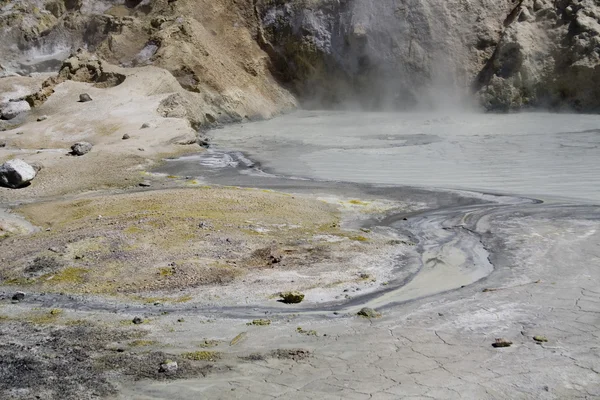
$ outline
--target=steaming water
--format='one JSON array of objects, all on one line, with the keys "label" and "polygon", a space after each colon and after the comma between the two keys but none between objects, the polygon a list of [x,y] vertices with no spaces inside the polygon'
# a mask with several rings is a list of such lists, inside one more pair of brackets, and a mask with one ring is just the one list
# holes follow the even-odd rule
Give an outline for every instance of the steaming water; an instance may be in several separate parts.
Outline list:
[{"label": "steaming water", "polygon": [[529,113],[502,115],[478,114],[414,114],[335,112],[313,112],[303,111],[267,121],[230,126],[215,132],[213,142],[216,148],[241,151],[261,163],[262,167],[280,174],[328,180],[478,190],[525,195],[541,198],[548,197],[570,198],[600,202],[600,116],[592,115]]}]

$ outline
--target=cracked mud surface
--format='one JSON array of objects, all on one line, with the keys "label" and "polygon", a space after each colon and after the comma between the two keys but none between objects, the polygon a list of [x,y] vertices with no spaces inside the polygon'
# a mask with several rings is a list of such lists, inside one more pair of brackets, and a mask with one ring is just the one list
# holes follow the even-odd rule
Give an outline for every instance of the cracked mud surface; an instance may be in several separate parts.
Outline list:
[{"label": "cracked mud surface", "polygon": [[[338,317],[331,315],[322,319],[299,318],[290,323],[283,321],[262,329],[250,330],[242,350],[249,351],[280,346],[301,347],[311,351],[312,358],[296,362],[276,360],[260,361],[211,379],[137,385],[123,397],[134,394],[145,400],[173,395],[185,398],[197,392],[208,398],[323,398],[327,399],[462,398],[524,399],[599,398],[600,349],[598,343],[600,329],[600,296],[597,264],[600,256],[598,218],[585,217],[598,213],[598,209],[588,209],[579,214],[577,208],[558,207],[552,220],[547,219],[548,210],[532,210],[517,217],[498,216],[489,223],[494,233],[504,241],[505,266],[497,269],[486,279],[453,292],[382,309],[384,317],[371,321],[349,316]],[[216,335],[227,336],[243,328],[229,320],[206,327]],[[490,345],[501,336],[515,343],[510,347],[497,349]],[[297,325],[317,331],[317,336],[298,335],[293,329]],[[542,334],[550,340],[539,345],[532,338]]]}]

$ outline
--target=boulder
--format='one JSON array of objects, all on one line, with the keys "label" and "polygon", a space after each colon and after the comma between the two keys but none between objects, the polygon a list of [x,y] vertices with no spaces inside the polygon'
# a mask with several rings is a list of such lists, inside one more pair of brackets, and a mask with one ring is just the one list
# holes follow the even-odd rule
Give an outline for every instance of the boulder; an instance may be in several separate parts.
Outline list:
[{"label": "boulder", "polygon": [[72,154],[74,155],[81,156],[86,154],[91,151],[91,150],[93,146],[91,143],[85,142],[77,142],[71,146]]},{"label": "boulder", "polygon": [[286,292],[280,293],[281,300],[283,303],[290,304],[296,304],[302,302],[305,296],[303,293],[296,291],[289,291],[291,292]]},{"label": "boulder", "polygon": [[6,120],[10,120],[16,118],[20,114],[26,112],[30,110],[29,104],[25,101],[11,101],[0,106],[0,110],[1,118]]},{"label": "boulder", "polygon": [[12,188],[17,188],[25,186],[32,180],[34,179],[37,173],[34,167],[33,167],[21,159],[14,159],[6,162],[0,166],[0,185]]}]

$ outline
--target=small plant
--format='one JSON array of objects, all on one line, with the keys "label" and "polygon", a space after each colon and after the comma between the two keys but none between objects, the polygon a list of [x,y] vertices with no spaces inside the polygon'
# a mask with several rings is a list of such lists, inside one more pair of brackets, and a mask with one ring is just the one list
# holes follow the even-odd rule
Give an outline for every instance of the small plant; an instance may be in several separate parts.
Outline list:
[{"label": "small plant", "polygon": [[271,324],[271,320],[265,319],[256,319],[251,322],[248,322],[247,325],[262,326],[267,326]]},{"label": "small plant", "polygon": [[317,331],[315,330],[305,330],[301,327],[297,327],[296,331],[301,334],[304,334],[308,336],[318,336]]},{"label": "small plant", "polygon": [[209,361],[214,362],[222,357],[221,353],[212,351],[197,351],[195,352],[191,352],[180,354],[183,358],[194,361]]}]

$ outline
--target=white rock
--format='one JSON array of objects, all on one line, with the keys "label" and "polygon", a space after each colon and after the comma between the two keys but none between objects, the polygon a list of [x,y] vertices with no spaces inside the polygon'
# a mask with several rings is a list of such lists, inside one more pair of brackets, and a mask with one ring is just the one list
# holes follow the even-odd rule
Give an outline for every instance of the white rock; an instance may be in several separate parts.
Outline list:
[{"label": "white rock", "polygon": [[31,165],[20,159],[14,159],[6,162],[0,166],[0,185],[12,188],[18,188],[25,185],[35,178],[37,172]]},{"label": "white rock", "polygon": [[162,364],[160,366],[160,372],[173,373],[177,371],[178,367],[178,365],[176,361],[167,360]]},{"label": "white rock", "polygon": [[30,110],[29,104],[25,101],[11,101],[0,106],[0,112],[2,119],[9,120],[13,119],[22,113]]}]

